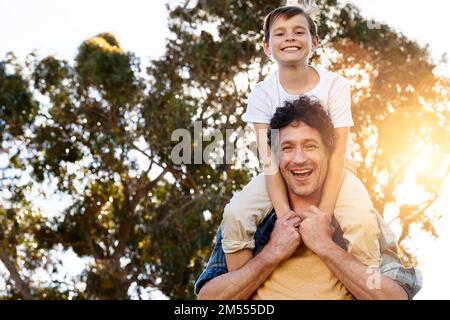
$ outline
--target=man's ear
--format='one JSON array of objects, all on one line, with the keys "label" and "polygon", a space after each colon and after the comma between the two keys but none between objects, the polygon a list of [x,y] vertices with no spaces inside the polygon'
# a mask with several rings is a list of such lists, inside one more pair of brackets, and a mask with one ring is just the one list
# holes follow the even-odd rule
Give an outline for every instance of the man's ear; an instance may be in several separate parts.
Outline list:
[{"label": "man's ear", "polygon": [[265,53],[267,56],[268,57],[270,58],[271,56],[271,51],[269,45],[269,43],[264,40],[263,43],[263,49]]}]

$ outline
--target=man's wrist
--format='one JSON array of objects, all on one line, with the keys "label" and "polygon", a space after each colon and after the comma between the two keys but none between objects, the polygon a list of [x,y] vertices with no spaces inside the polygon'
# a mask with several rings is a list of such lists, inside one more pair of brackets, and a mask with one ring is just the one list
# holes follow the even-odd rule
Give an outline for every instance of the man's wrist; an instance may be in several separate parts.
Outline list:
[{"label": "man's wrist", "polygon": [[282,260],[279,255],[276,254],[276,250],[269,245],[268,243],[258,255],[266,266],[275,268],[281,261]]},{"label": "man's wrist", "polygon": [[326,215],[330,220],[330,222],[332,218],[334,213],[334,207],[329,205],[327,205],[323,203],[321,203],[318,208],[324,213],[326,214]]},{"label": "man's wrist", "polygon": [[341,248],[338,245],[331,240],[329,241],[328,241],[319,246],[318,247],[315,253],[322,259],[326,259],[331,257],[336,251],[337,248]]}]

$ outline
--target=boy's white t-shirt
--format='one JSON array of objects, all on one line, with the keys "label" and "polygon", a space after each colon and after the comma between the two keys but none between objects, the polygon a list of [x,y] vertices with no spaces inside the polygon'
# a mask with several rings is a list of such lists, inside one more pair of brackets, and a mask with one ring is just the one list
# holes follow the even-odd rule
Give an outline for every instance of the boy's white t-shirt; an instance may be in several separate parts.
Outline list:
[{"label": "boy's white t-shirt", "polygon": [[[318,84],[312,89],[304,94],[318,99],[331,119],[334,128],[351,127],[354,125],[351,112],[351,101],[350,84],[348,80],[336,73],[320,68],[314,68],[317,72],[320,79]],[[266,77],[263,81],[258,83],[251,92],[248,98],[248,104],[246,112],[243,116],[244,121],[251,123],[269,123],[277,108],[283,106],[285,101],[292,101],[297,99],[298,95],[290,94],[284,90],[279,80],[279,74],[278,70]],[[346,150],[346,156],[347,160],[352,160],[352,142],[349,135]]]}]

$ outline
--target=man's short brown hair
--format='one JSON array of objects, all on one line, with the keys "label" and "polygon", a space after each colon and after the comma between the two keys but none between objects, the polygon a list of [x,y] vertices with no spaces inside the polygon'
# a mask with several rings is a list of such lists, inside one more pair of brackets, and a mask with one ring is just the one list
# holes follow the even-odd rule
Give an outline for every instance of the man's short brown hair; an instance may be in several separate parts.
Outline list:
[{"label": "man's short brown hair", "polygon": [[270,122],[270,129],[268,132],[268,142],[277,154],[278,146],[277,135],[273,135],[272,129],[279,130],[290,125],[291,123],[302,122],[308,126],[317,130],[319,133],[329,156],[333,153],[335,146],[334,128],[330,118],[318,100],[309,97],[305,95],[301,95],[299,98],[291,102],[286,101],[282,107],[277,108]]}]

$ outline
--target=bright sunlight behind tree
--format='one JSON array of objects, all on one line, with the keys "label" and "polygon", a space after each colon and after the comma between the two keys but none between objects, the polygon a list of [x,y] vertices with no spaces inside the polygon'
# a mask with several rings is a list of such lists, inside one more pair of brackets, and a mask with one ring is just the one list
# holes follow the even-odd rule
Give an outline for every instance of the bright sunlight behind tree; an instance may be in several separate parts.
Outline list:
[{"label": "bright sunlight behind tree", "polygon": [[[0,152],[10,158],[7,166],[0,169],[0,260],[6,268],[7,291],[1,293],[1,298],[78,299],[124,299],[139,296],[149,288],[156,288],[171,298],[193,298],[193,283],[204,267],[223,208],[234,192],[242,188],[257,171],[252,162],[248,136],[232,135],[229,142],[240,152],[215,152],[211,160],[197,164],[174,164],[170,153],[177,142],[171,141],[172,132],[183,127],[193,134],[195,121],[202,121],[206,136],[214,129],[224,133],[228,130],[247,132],[241,119],[249,90],[268,73],[272,66],[262,51],[262,20],[269,11],[280,5],[280,1],[224,1],[214,0],[170,7],[170,34],[165,54],[142,71],[139,56],[123,50],[118,39],[112,33],[102,33],[81,43],[73,62],[30,54],[25,64],[19,63],[13,52],[0,59]],[[402,227],[400,243],[407,238],[411,225],[418,225],[424,232],[435,235],[436,214],[430,215],[427,211],[440,194],[442,183],[448,175],[450,162],[449,79],[435,74],[428,50],[388,27],[365,19],[353,5],[341,5],[337,0],[318,1],[322,10],[319,30],[322,43],[312,62],[342,74],[352,82],[353,135],[359,167],[358,174],[368,189],[377,210],[382,214],[387,207],[394,208]],[[50,180],[56,183],[58,191],[69,199],[70,206],[60,215],[50,219],[32,204],[28,196],[32,192],[48,193],[45,186]],[[77,277],[65,276],[57,251],[70,250],[89,261]],[[414,255],[401,245],[403,261],[411,266],[416,264]],[[403,195],[417,191],[424,196],[411,199]],[[233,161],[216,161],[221,158]]]}]

